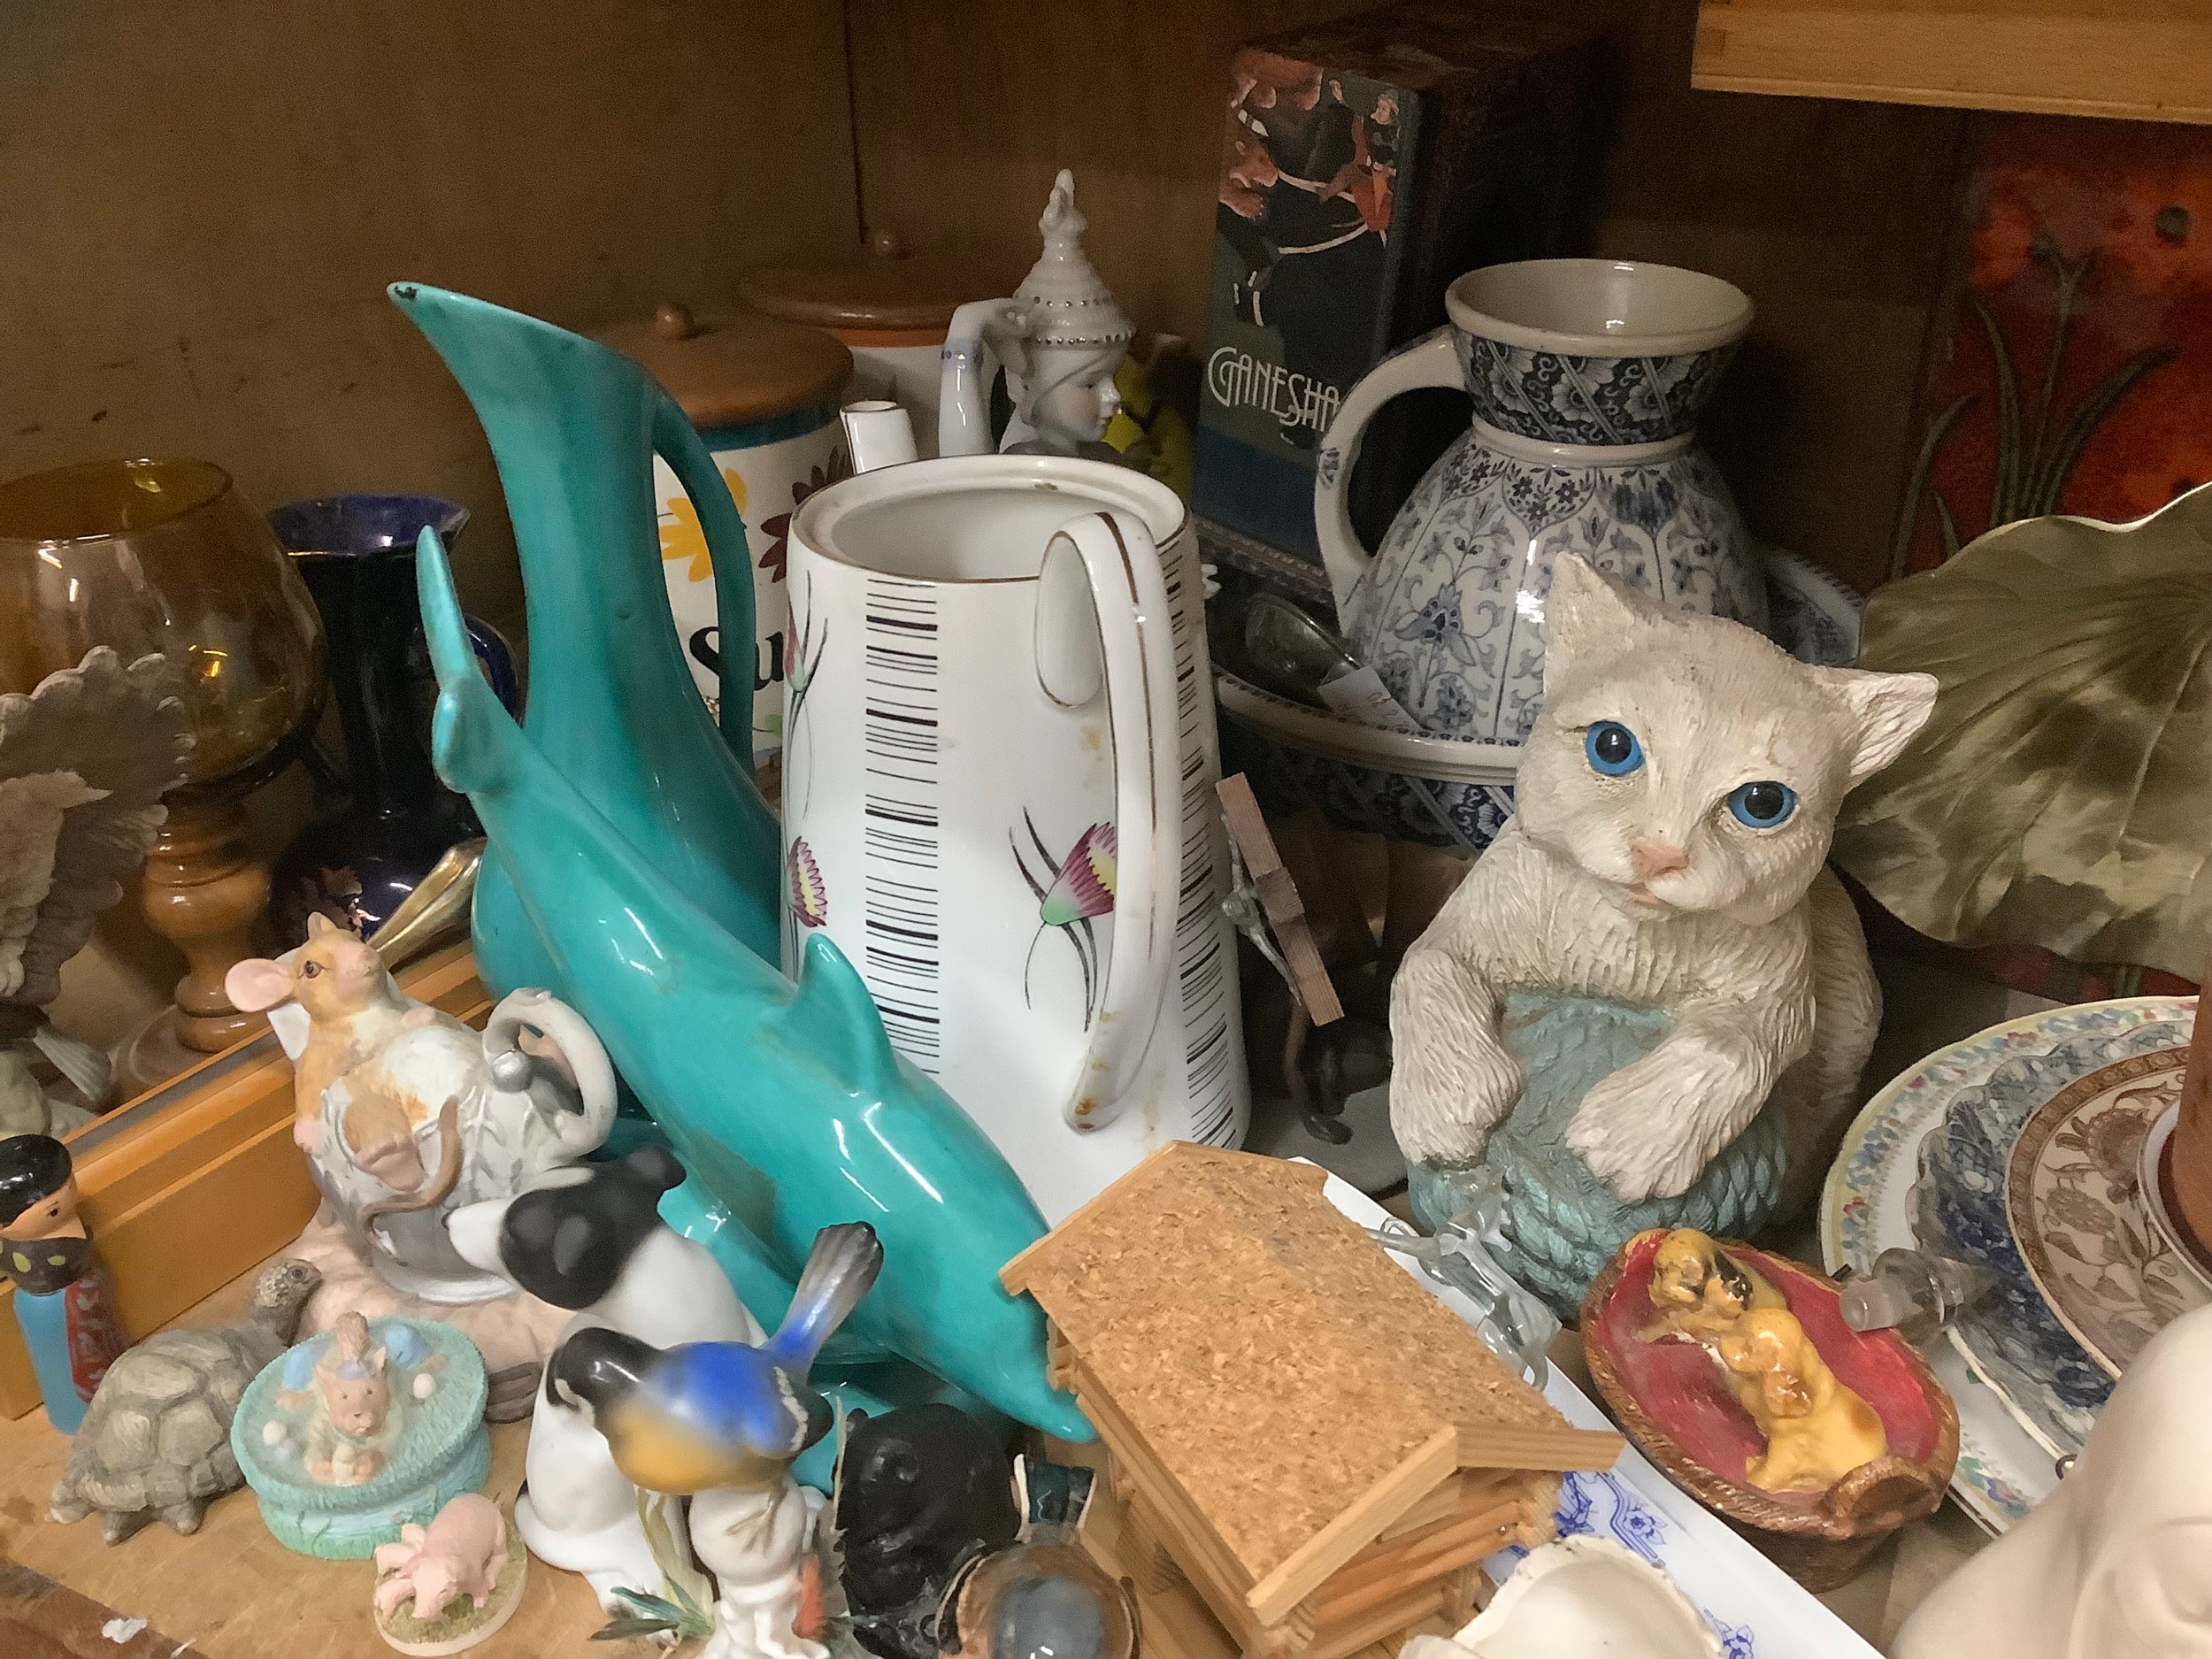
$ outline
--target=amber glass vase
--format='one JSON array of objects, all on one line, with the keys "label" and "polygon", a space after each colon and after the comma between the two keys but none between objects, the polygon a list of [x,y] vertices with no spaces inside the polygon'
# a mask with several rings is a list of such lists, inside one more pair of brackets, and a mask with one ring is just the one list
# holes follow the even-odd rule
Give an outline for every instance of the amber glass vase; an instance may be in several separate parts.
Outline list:
[{"label": "amber glass vase", "polygon": [[[270,877],[244,841],[243,797],[292,759],[319,712],[324,683],[322,629],[313,603],[273,533],[219,466],[192,460],[135,460],[77,464],[0,485],[0,691],[27,692],[51,672],[75,666],[93,646],[113,646],[127,663],[156,652],[167,660],[196,735],[189,781],[168,796],[169,818],[146,864],[145,908],[154,926],[182,949],[189,963],[165,1033],[153,1035],[153,1052],[170,1036],[192,1057],[223,1048],[262,1024],[232,1007],[221,988],[228,966],[252,951],[255,928],[267,903]],[[151,1059],[128,1065],[142,1084],[157,1080],[162,1064]]]}]

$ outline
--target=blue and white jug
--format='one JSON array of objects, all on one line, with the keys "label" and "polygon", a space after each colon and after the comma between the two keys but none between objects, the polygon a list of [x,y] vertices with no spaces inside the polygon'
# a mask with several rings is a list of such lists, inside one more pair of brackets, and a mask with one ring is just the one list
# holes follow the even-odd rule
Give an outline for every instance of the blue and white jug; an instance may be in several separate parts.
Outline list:
[{"label": "blue and white jug", "polygon": [[[1694,442],[1694,426],[1753,315],[1748,297],[1723,280],[1663,265],[1557,258],[1489,266],[1458,278],[1446,295],[1450,323],[1376,366],[1348,396],[1317,457],[1316,526],[1347,641],[1426,731],[1440,736],[1517,744],[1528,733],[1541,698],[1544,607],[1554,561],[1563,550],[1682,606],[1766,627],[1769,609],[1758,559],[1724,481]],[[1474,403],[1472,423],[1425,475],[1371,557],[1355,539],[1346,489],[1364,426],[1392,397],[1424,387],[1460,387]],[[1482,784],[1437,785],[1439,800],[1474,846],[1485,846],[1511,810],[1510,791]]]}]

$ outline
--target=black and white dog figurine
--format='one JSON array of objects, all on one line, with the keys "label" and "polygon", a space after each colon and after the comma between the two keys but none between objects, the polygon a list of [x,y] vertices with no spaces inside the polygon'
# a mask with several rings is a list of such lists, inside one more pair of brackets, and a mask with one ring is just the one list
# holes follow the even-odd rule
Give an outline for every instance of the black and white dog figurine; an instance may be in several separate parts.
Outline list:
[{"label": "black and white dog figurine", "polygon": [[[685,1179],[684,1166],[664,1148],[646,1146],[611,1164],[576,1165],[519,1196],[466,1206],[449,1216],[447,1230],[462,1257],[547,1302],[575,1311],[559,1341],[587,1327],[606,1326],[660,1348],[709,1340],[759,1344],[765,1339],[707,1249],[668,1228],[657,1214],[660,1197]],[[663,1575],[641,1523],[637,1489],[618,1469],[587,1405],[553,1381],[549,1369],[530,1428],[525,1489],[516,1502],[515,1522],[530,1551],[552,1566],[585,1573],[609,1614],[630,1613],[614,1594],[621,1587],[663,1596]]]}]

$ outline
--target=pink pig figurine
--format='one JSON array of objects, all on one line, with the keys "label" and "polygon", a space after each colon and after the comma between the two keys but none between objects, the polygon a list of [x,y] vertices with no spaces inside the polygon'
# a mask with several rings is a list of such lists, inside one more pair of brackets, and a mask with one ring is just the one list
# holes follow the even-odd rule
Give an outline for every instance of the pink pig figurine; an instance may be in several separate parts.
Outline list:
[{"label": "pink pig figurine", "polygon": [[465,1594],[478,1609],[483,1608],[496,1585],[507,1555],[506,1525],[496,1502],[480,1494],[464,1494],[450,1501],[434,1518],[427,1529],[412,1524],[402,1527],[401,1542],[379,1546],[374,1555],[379,1577],[373,1604],[378,1614],[388,1617],[411,1598],[413,1618],[425,1624],[439,1620],[456,1599]]}]

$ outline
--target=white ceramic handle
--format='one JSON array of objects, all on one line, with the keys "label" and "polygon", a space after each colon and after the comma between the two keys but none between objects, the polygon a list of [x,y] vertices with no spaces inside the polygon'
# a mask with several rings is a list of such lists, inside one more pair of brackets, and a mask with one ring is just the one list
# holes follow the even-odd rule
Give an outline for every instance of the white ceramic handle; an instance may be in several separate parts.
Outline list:
[{"label": "white ceramic handle", "polygon": [[1003,358],[1021,338],[1022,311],[1011,298],[964,303],[954,311],[941,353],[938,442],[941,457],[995,453],[989,428],[989,389],[992,377],[987,370],[986,349]]},{"label": "white ceramic handle", "polygon": [[1064,1119],[1078,1131],[1103,1128],[1124,1111],[1160,1018],[1174,963],[1182,852],[1180,752],[1172,617],[1157,548],[1140,520],[1125,511],[1099,511],[1074,519],[1056,533],[1046,556],[1048,564],[1071,549],[1082,561],[1099,626],[1115,772],[1117,863],[1111,945],[1089,1041],[1064,1108]]},{"label": "white ceramic handle", "polygon": [[1374,557],[1360,545],[1350,518],[1348,488],[1365,426],[1386,403],[1405,392],[1430,387],[1463,388],[1464,382],[1449,326],[1436,330],[1375,366],[1354,386],[1328,429],[1317,457],[1314,507],[1317,534],[1339,617],[1343,617],[1348,596]]},{"label": "white ceramic handle", "polygon": [[852,470],[856,475],[885,466],[911,463],[918,457],[910,414],[897,403],[887,400],[865,400],[844,405],[841,412]]},{"label": "white ceramic handle", "polygon": [[581,1110],[551,1125],[566,1152],[577,1157],[597,1148],[611,1131],[617,1103],[617,1086],[611,1062],[595,1034],[580,1015],[541,988],[526,987],[511,993],[495,1008],[485,1027],[481,1047],[496,1080],[520,1059],[519,1041],[525,1027],[536,1029],[558,1046],[577,1082]]}]

